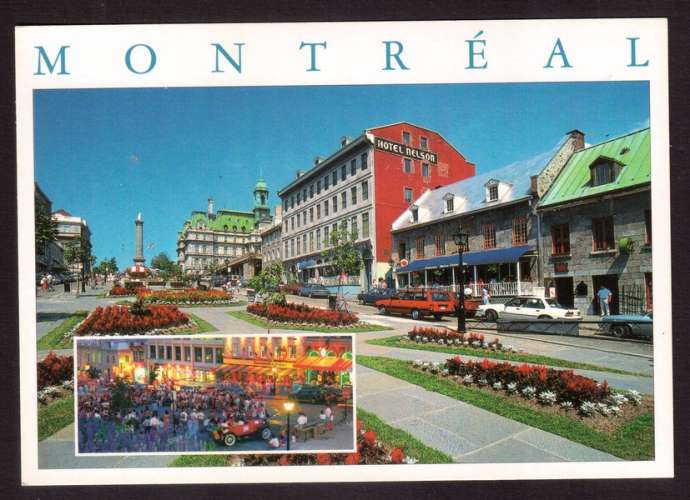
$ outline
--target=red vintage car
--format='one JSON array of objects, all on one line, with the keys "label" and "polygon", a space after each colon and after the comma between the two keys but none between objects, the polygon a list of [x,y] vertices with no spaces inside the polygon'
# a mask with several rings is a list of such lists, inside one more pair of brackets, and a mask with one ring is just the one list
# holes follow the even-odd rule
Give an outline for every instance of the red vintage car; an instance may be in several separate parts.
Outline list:
[{"label": "red vintage car", "polygon": [[259,438],[266,440],[270,439],[272,435],[268,419],[251,419],[246,422],[240,423],[231,423],[227,425],[220,425],[211,433],[214,441],[225,444],[226,446],[231,447],[235,445],[238,439]]}]

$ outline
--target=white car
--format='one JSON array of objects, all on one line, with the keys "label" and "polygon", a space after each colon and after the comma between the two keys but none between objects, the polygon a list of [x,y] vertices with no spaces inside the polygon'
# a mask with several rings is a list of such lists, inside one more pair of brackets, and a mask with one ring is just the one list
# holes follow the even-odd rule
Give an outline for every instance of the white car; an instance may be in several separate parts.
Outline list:
[{"label": "white car", "polygon": [[495,321],[499,318],[504,319],[524,319],[528,318],[549,319],[562,319],[581,320],[582,318],[580,311],[576,309],[568,309],[558,303],[555,299],[538,297],[516,297],[503,304],[483,304],[478,307],[476,315],[479,317],[483,317],[489,321]]}]

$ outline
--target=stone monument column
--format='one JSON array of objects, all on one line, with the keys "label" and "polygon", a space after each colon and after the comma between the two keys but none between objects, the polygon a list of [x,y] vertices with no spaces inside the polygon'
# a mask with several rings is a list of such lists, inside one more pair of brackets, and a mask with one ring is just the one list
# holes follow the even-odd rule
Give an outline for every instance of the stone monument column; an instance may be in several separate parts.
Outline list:
[{"label": "stone monument column", "polygon": [[135,252],[134,263],[143,265],[145,260],[143,254],[143,228],[144,222],[142,218],[141,213],[139,213],[135,222]]}]

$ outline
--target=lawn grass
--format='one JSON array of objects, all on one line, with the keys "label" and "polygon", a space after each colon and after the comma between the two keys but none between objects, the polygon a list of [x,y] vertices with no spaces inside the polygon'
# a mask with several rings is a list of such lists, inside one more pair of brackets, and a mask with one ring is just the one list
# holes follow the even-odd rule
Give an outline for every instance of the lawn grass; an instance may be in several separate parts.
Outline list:
[{"label": "lawn grass", "polygon": [[458,355],[462,354],[470,356],[536,364],[565,368],[597,371],[636,376],[651,377],[651,375],[646,373],[634,372],[598,365],[560,359],[541,355],[525,353],[512,353],[493,351],[486,349],[476,349],[462,346],[456,347],[444,346],[432,343],[426,344],[400,341],[401,335],[376,339],[367,340],[369,344],[416,350],[439,352]]},{"label": "lawn grass", "polygon": [[[377,439],[383,443],[385,447],[391,449],[400,447],[406,455],[417,459],[419,464],[444,464],[453,463],[452,457],[424,444],[405,431],[393,427],[385,423],[375,415],[357,408],[357,416],[365,430],[374,430],[377,435]],[[228,455],[182,455],[169,464],[170,467],[208,467],[225,466]]]},{"label": "lawn grass", "polygon": [[[270,328],[273,329],[297,330],[313,332],[334,333],[348,333],[367,332],[392,330],[392,328],[385,326],[368,324],[366,325],[358,325],[347,327],[331,327],[320,325],[294,325],[286,323],[282,323],[270,322]],[[244,311],[230,311],[226,313],[233,317],[244,321],[256,326],[269,329],[269,321],[258,318]]]},{"label": "lawn grass", "polygon": [[193,333],[203,333],[219,331],[216,327],[205,320],[193,314],[189,314],[190,318],[197,324],[197,328],[193,329],[182,330],[175,333],[178,335]]},{"label": "lawn grass", "polygon": [[76,325],[87,317],[88,313],[87,311],[76,311],[57,326],[42,337],[37,340],[37,350],[60,349],[67,349],[72,347],[72,338],[65,338],[64,334],[76,326]]},{"label": "lawn grass", "polygon": [[406,456],[410,456],[418,460],[420,464],[444,464],[453,463],[453,458],[440,451],[430,447],[422,443],[407,432],[391,426],[385,423],[374,414],[357,408],[357,418],[361,420],[363,429],[368,430],[370,429],[375,431],[377,435],[377,439],[384,443],[387,448],[402,448]]},{"label": "lawn grass", "polygon": [[74,421],[74,395],[69,396],[55,401],[45,406],[39,405],[38,412],[38,440],[40,441],[50,436],[70,424]]},{"label": "lawn grass", "polygon": [[578,421],[565,416],[548,414],[529,407],[519,405],[497,395],[461,385],[451,380],[414,370],[409,362],[388,358],[357,355],[357,363],[435,392],[464,402],[502,416],[557,435],[581,444],[627,460],[652,460],[654,456],[654,437],[653,414],[646,413],[623,425],[612,435],[597,431]]}]

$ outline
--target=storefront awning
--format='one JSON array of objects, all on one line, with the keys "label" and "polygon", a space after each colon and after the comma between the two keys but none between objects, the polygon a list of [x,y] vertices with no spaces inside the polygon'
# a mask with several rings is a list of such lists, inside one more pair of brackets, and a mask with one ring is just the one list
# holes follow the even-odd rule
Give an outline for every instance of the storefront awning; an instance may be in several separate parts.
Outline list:
[{"label": "storefront awning", "polygon": [[298,270],[304,270],[309,268],[316,267],[317,263],[315,259],[308,259],[308,260],[301,262],[300,261],[297,265]]},{"label": "storefront awning", "polygon": [[352,359],[343,359],[342,357],[328,356],[323,357],[317,356],[305,356],[295,363],[295,368],[328,371],[346,371],[352,368]]},{"label": "storefront awning", "polygon": [[[517,262],[524,254],[534,250],[535,246],[530,245],[512,247],[473,252],[467,252],[463,254],[463,264],[469,266],[474,266],[488,264],[497,264]],[[428,259],[420,259],[410,262],[407,266],[397,268],[395,273],[407,273],[432,269],[438,269],[450,267],[457,267],[458,263],[458,255],[447,255]]]}]

